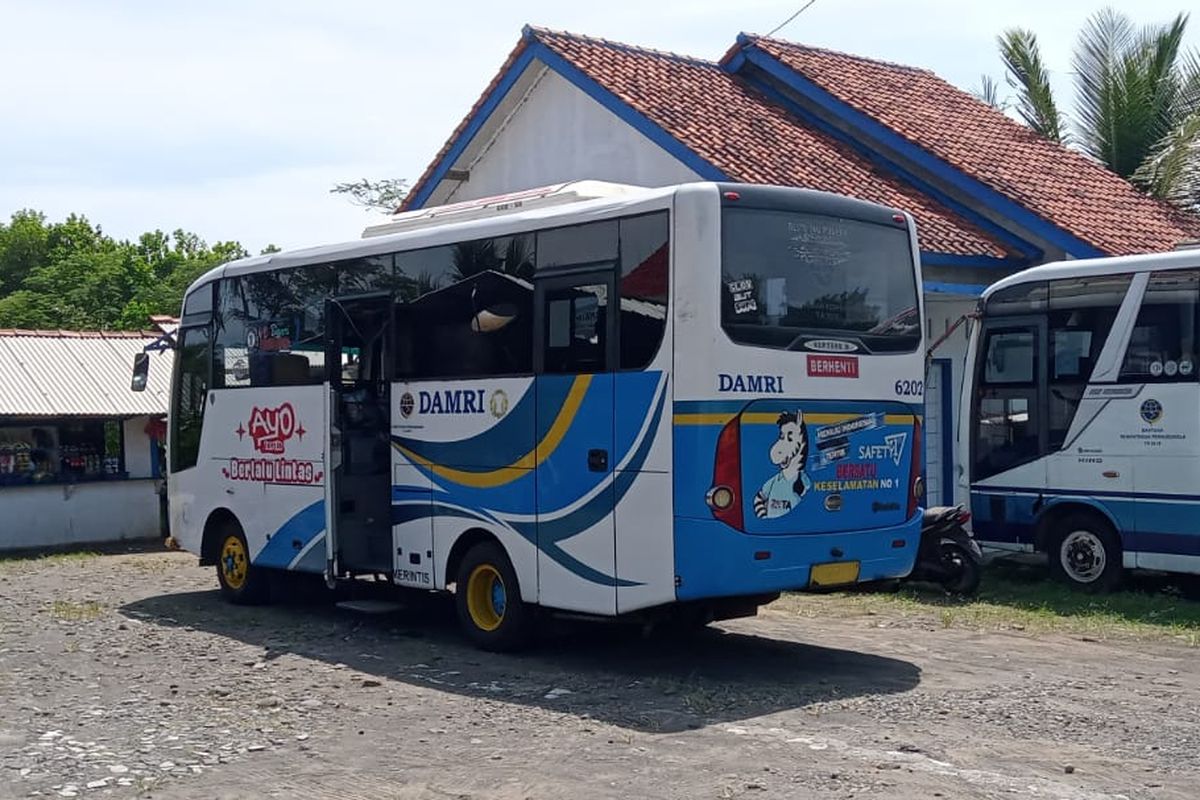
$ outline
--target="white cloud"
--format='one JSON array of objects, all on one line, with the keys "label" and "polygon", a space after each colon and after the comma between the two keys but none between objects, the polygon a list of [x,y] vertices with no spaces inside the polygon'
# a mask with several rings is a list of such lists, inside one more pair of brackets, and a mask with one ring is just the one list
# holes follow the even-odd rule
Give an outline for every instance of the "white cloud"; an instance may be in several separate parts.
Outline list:
[{"label": "white cloud", "polygon": [[[54,2],[5,4],[5,45],[0,51],[0,73],[6,76],[0,107],[0,218],[19,207],[39,207],[54,216],[83,211],[116,235],[131,236],[155,227],[188,227],[211,239],[238,238],[254,250],[271,241],[286,246],[357,236],[366,215],[326,191],[335,181],[367,177],[417,177],[486,85],[529,22],[717,59],[740,31],[765,32],[793,13],[799,2],[688,0],[611,0],[603,4],[539,0],[502,4],[480,2],[400,3],[377,0],[295,0],[291,2],[220,0],[189,4],[131,0],[61,0]],[[992,4],[943,0],[820,0],[778,35],[798,41],[929,67],[963,87],[976,86],[981,72],[1002,75],[993,40],[1002,28],[1023,24],[1038,31],[1051,67],[1065,90],[1071,43],[1093,4],[1021,0]],[[1164,21],[1179,10],[1166,0],[1144,0],[1136,11],[1139,21]]]}]

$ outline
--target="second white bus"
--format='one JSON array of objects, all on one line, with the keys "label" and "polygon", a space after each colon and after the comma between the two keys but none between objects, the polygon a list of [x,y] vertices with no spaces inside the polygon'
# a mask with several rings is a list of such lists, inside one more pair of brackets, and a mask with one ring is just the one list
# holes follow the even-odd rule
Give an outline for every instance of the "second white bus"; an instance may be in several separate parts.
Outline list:
[{"label": "second white bus", "polygon": [[1075,586],[1096,590],[1114,588],[1127,567],[1200,574],[1200,249],[1160,254],[1064,262],[1032,268],[998,282],[984,293],[980,305],[981,317],[970,338],[959,435],[961,454],[960,495],[971,504],[975,535],[985,544],[1005,549],[1047,552],[1052,572]]}]

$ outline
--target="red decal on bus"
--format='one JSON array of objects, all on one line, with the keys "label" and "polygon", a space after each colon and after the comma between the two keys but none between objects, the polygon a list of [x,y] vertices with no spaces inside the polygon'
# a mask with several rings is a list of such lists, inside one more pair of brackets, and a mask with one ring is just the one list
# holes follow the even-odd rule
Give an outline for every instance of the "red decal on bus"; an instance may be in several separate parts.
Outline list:
[{"label": "red decal on bus", "polygon": [[285,450],[285,444],[294,434],[302,439],[306,431],[298,421],[293,406],[286,402],[275,408],[267,408],[255,406],[252,411],[246,428],[240,425],[235,431],[241,439],[247,432],[252,437],[255,451],[271,454],[282,454]]},{"label": "red decal on bus", "polygon": [[858,358],[850,356],[814,355],[807,355],[807,372],[809,377],[833,377],[858,379],[859,375],[859,365]]}]

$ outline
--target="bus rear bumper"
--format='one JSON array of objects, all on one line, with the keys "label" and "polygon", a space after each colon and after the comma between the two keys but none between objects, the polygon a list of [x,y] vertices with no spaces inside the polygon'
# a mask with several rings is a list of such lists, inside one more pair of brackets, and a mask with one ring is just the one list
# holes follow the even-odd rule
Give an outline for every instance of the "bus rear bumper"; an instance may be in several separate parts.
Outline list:
[{"label": "bus rear bumper", "polygon": [[898,526],[848,533],[756,536],[739,532],[719,521],[675,518],[675,558],[678,601],[810,589],[812,566],[836,562],[857,562],[859,566],[857,583],[906,577],[912,570],[919,545],[921,518],[919,512],[914,518]]}]

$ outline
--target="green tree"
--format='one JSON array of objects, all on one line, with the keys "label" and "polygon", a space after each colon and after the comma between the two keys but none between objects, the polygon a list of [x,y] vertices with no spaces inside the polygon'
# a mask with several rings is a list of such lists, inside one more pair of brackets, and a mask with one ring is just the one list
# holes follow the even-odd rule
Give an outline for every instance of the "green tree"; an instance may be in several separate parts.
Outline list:
[{"label": "green tree", "polygon": [[1185,206],[1200,206],[1200,55],[1181,47],[1189,16],[1182,12],[1168,23],[1137,28],[1127,16],[1109,7],[1091,16],[1078,37],[1073,58],[1076,109],[1073,120],[1068,120],[1055,100],[1034,32],[1017,28],[1006,30],[997,39],[1010,84],[1017,92],[1016,111],[1028,125],[1048,139],[1078,146],[1113,171],[1154,196]]},{"label": "green tree", "polygon": [[0,223],[0,327],[130,329],[144,327],[150,314],[178,314],[185,288],[203,273],[224,262],[249,255],[237,242],[219,242],[211,247],[196,234],[179,229],[169,235],[161,231],[146,232],[133,242],[115,240],[83,217],[75,214],[60,222],[48,223],[42,213],[25,210],[13,214],[9,223]]},{"label": "green tree", "polygon": [[408,194],[408,188],[406,179],[388,178],[373,180],[365,178],[356,181],[339,183],[330,189],[331,193],[344,195],[354,204],[368,209],[394,213]]},{"label": "green tree", "polygon": [[13,214],[9,224],[0,223],[0,297],[17,290],[28,275],[47,258],[49,248],[48,239],[49,233],[42,213],[31,210],[21,210]]}]

